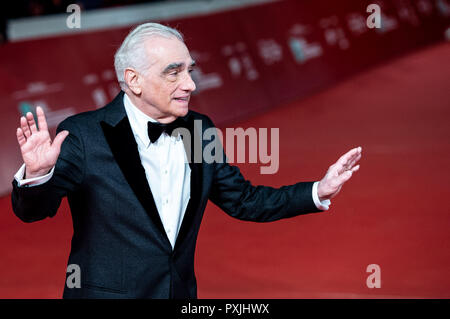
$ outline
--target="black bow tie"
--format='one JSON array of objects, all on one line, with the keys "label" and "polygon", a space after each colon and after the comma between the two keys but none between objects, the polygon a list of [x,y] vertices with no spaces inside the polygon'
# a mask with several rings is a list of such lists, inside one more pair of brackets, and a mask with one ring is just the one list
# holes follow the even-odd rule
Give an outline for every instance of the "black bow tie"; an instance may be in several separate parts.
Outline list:
[{"label": "black bow tie", "polygon": [[151,142],[153,143],[158,140],[162,133],[167,133],[165,134],[171,135],[174,130],[181,127],[184,127],[182,120],[178,117],[176,120],[172,122],[167,124],[163,124],[158,122],[148,122],[148,135],[150,139]]}]

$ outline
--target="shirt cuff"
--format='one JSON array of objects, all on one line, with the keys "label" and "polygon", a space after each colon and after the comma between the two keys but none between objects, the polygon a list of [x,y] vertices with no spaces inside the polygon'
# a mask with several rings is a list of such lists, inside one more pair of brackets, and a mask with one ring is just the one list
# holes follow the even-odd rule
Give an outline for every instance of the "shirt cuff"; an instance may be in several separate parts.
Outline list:
[{"label": "shirt cuff", "polygon": [[330,205],[331,205],[331,201],[329,200],[320,201],[318,194],[317,187],[318,189],[318,183],[320,182],[315,182],[313,185],[312,192],[313,200],[316,206],[319,210],[328,210]]},{"label": "shirt cuff", "polygon": [[53,175],[54,170],[54,166],[49,173],[45,175],[37,177],[27,179],[23,179],[23,178],[25,174],[25,164],[23,164],[14,176],[14,177],[17,182],[19,187],[27,186],[28,187],[37,186],[45,183],[50,180]]}]

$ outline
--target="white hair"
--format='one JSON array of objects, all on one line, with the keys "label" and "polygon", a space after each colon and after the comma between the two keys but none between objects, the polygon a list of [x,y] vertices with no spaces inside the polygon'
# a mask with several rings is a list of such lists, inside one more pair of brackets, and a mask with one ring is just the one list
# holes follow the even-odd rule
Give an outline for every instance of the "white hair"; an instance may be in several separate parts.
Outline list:
[{"label": "white hair", "polygon": [[116,74],[120,87],[124,90],[127,86],[124,79],[124,75],[126,68],[132,68],[139,72],[144,73],[149,64],[145,49],[145,40],[153,36],[159,36],[167,38],[171,38],[175,37],[184,43],[183,35],[180,32],[173,28],[156,23],[145,23],[138,26],[131,31],[124,40],[118,50],[116,51],[114,63]]}]

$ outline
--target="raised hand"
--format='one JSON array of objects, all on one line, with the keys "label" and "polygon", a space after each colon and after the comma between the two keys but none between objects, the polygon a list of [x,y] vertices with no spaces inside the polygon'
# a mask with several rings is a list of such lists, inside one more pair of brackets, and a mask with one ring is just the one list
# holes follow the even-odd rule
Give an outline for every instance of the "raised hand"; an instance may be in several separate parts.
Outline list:
[{"label": "raised hand", "polygon": [[37,107],[36,111],[39,129],[36,125],[34,118],[31,112],[27,112],[26,116],[22,116],[20,120],[20,127],[18,128],[16,133],[18,142],[20,146],[22,157],[26,167],[25,172],[25,178],[31,178],[45,175],[50,171],[55,164],[59,155],[62,143],[69,133],[68,131],[61,131],[55,138],[53,142],[51,140],[44,112],[41,107]]},{"label": "raised hand", "polygon": [[336,163],[330,166],[325,176],[319,183],[317,189],[319,198],[322,202],[322,200],[330,199],[337,195],[345,182],[349,180],[354,172],[358,171],[360,166],[355,164],[361,159],[362,153],[362,147],[357,147],[342,155]]}]

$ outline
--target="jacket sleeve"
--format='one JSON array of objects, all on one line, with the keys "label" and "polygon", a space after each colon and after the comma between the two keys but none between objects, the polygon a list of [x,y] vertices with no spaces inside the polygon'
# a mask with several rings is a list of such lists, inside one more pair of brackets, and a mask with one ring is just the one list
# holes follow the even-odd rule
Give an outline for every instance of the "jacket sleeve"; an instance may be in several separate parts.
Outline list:
[{"label": "jacket sleeve", "polygon": [[16,180],[12,180],[13,188],[11,198],[13,211],[18,218],[25,222],[32,222],[41,220],[47,217],[53,217],[56,213],[60,205],[62,198],[71,192],[74,192],[82,183],[84,171],[84,149],[80,134],[74,122],[69,118],[61,123],[57,129],[57,133],[63,130],[68,130],[69,134],[64,141],[61,147],[61,151],[55,166],[55,170],[51,179],[45,183],[35,186],[26,186],[19,187]]},{"label": "jacket sleeve", "polygon": [[[275,188],[267,186],[255,186],[249,181],[244,178],[237,166],[230,165],[226,160],[222,163],[214,162],[214,172],[213,183],[209,198],[214,203],[231,216],[243,220],[262,222],[268,222],[308,213],[320,212],[314,203],[312,195],[312,189],[314,182],[300,182],[292,185]],[[223,154],[223,159],[227,159],[220,141],[216,142],[220,145],[215,149],[219,149]],[[213,126],[211,120],[209,120],[211,126]]]}]

